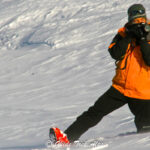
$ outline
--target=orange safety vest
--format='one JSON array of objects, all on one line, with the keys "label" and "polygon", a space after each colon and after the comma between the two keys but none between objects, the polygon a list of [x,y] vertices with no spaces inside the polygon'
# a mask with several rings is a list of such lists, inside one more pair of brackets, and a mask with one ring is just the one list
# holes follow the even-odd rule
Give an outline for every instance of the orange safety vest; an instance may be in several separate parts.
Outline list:
[{"label": "orange safety vest", "polygon": [[[118,66],[116,69],[116,74],[112,81],[113,82],[112,86],[119,91],[124,95],[131,98],[141,99],[146,100],[150,100],[150,67],[147,65],[145,63],[143,59],[142,54],[140,49],[140,45],[136,45],[135,42],[131,42],[133,43],[129,44],[125,55],[122,60],[119,61],[117,65]],[[125,27],[119,29],[118,33],[122,36],[125,37]],[[121,69],[119,68],[124,68],[124,66],[126,66],[125,69]]]}]

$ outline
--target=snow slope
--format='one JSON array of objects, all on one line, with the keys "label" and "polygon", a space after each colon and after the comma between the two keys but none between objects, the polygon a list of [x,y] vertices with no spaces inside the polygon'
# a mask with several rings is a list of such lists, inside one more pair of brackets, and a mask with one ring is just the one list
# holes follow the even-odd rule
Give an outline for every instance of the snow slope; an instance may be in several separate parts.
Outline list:
[{"label": "snow slope", "polygon": [[[48,138],[48,131],[50,126],[58,126],[63,130],[73,122],[75,118],[95,102],[96,99],[111,86],[111,80],[114,74],[115,67],[114,62],[109,55],[107,50],[110,43],[117,30],[125,24],[127,20],[127,10],[130,5],[134,3],[141,3],[146,7],[148,16],[150,12],[150,4],[149,0],[124,0],[120,1],[116,0],[29,0],[1,0],[0,3],[0,149],[5,150],[15,150],[48,149],[45,144]],[[150,134],[118,136],[120,133],[135,132],[134,117],[128,109],[127,105],[108,115],[95,127],[91,129],[80,138],[83,140],[98,138],[108,146],[98,147],[96,149],[117,150],[135,150],[140,149],[149,150],[150,146]],[[70,150],[81,149],[88,149],[81,146],[82,147],[71,147]],[[94,148],[88,148],[90,150]]]}]

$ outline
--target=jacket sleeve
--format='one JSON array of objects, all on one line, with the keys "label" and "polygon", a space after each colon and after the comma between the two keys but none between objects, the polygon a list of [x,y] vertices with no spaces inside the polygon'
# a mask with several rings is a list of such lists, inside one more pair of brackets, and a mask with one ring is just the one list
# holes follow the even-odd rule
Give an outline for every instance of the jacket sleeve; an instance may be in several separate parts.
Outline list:
[{"label": "jacket sleeve", "polygon": [[140,41],[141,50],[144,61],[145,61],[146,65],[150,66],[150,45],[148,41],[144,40],[145,41]]},{"label": "jacket sleeve", "polygon": [[112,41],[112,43],[110,45],[108,50],[112,58],[118,61],[119,59],[120,61],[125,54],[128,47],[128,44],[131,43],[131,38],[127,36],[125,37],[123,37],[118,33],[114,38]]}]

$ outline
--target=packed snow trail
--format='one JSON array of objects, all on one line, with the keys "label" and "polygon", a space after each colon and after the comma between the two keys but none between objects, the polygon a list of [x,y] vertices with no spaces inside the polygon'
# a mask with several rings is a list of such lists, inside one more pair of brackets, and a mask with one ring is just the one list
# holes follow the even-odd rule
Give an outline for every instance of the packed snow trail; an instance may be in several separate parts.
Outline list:
[{"label": "packed snow trail", "polygon": [[[51,126],[58,126],[63,130],[74,121],[76,117],[93,104],[98,97],[110,87],[112,78],[114,75],[115,67],[114,63],[107,50],[112,39],[117,32],[118,28],[122,27],[127,22],[127,10],[130,5],[134,3],[141,3],[146,7],[148,16],[150,16],[150,4],[149,0],[141,1],[143,0],[124,0],[120,1],[116,0],[75,0],[49,0],[25,0],[1,0],[0,5],[0,96],[0,149],[5,150],[13,150],[22,149],[26,150],[37,149],[48,149],[45,145],[48,139],[48,131]],[[150,147],[149,142],[150,134],[132,135],[128,137],[114,138],[107,139],[107,137],[113,137],[123,133],[136,131],[133,116],[126,106],[105,117],[100,124],[90,130],[82,136],[80,140],[84,141],[92,139],[103,138],[108,146],[103,148],[107,150],[111,149],[120,150],[130,149],[135,150],[140,149],[149,150]],[[78,150],[84,149],[81,145]],[[70,150],[75,150],[75,147],[71,147]]]}]

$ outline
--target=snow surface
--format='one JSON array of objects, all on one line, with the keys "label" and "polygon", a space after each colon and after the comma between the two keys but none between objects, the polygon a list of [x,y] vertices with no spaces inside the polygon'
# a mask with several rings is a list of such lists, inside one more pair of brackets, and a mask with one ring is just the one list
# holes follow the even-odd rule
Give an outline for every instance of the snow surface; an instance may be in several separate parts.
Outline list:
[{"label": "snow surface", "polygon": [[[41,150],[48,150],[53,148],[47,148],[46,143],[48,139],[48,131],[51,126],[57,126],[64,131],[74,120],[80,114],[96,101],[98,97],[104,93],[111,85],[111,80],[114,75],[115,65],[107,50],[112,39],[117,32],[118,28],[122,27],[127,21],[127,10],[130,5],[134,3],[141,3],[146,7],[148,16],[150,13],[150,1],[148,0],[94,0],[4,0],[0,0],[0,149],[3,150]],[[128,132],[135,132],[134,117],[129,110],[127,105],[105,117],[96,127],[92,128],[79,139],[82,141],[93,139],[98,139],[102,144],[93,148],[81,146],[77,147],[63,147],[67,150],[81,150],[85,149],[92,150],[100,149],[109,150],[150,150],[150,134],[135,134],[119,135]],[[64,149],[55,146],[54,149]]]}]

